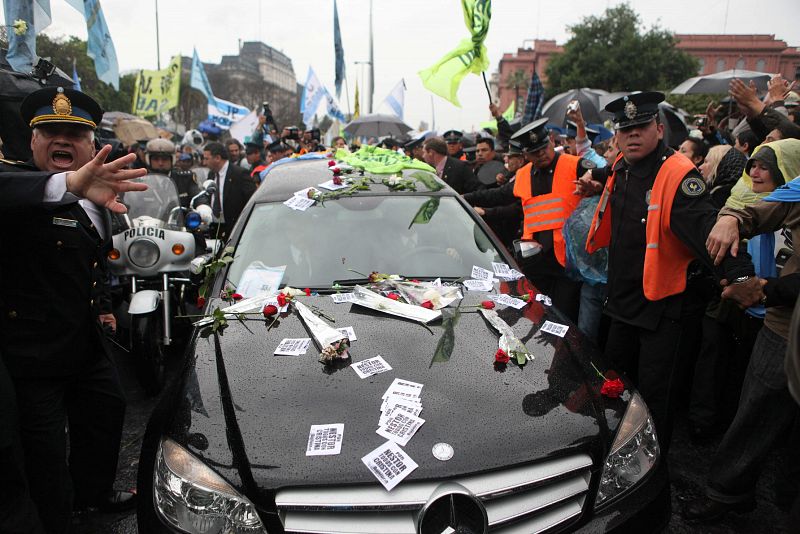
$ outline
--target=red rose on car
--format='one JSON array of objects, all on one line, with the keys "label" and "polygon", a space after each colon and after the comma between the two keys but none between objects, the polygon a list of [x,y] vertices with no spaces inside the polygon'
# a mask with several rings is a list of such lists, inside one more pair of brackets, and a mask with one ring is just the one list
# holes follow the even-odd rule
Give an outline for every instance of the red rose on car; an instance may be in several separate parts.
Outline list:
[{"label": "red rose on car", "polygon": [[485,309],[490,310],[495,308],[495,304],[493,301],[487,300],[481,302],[481,307]]},{"label": "red rose on car", "polygon": [[277,296],[277,300],[279,307],[283,307],[287,304],[288,300],[285,294],[281,293],[280,292]]},{"label": "red rose on car", "polygon": [[306,295],[307,296],[311,296],[311,292],[310,288],[305,288],[304,291]]},{"label": "red rose on car", "polygon": [[503,350],[499,348],[495,354],[495,362],[504,364],[509,362],[510,358],[508,354]]},{"label": "red rose on car", "polygon": [[389,293],[386,297],[390,299],[395,301],[399,300],[399,295],[396,293]]},{"label": "red rose on car", "polygon": [[430,300],[428,300],[421,303],[421,306],[427,309],[433,309],[434,306]]},{"label": "red rose on car", "polygon": [[264,307],[262,311],[262,312],[265,318],[270,318],[274,316],[278,312],[278,308],[274,305],[270,304],[265,306]]},{"label": "red rose on car", "polygon": [[342,185],[342,180],[340,176],[334,176],[332,182],[336,185]]},{"label": "red rose on car", "polygon": [[327,164],[329,167],[333,167],[336,166],[336,162],[333,160],[329,160]]},{"label": "red rose on car", "polygon": [[197,297],[197,301],[196,306],[199,308],[204,308],[206,303],[206,299],[202,296]]},{"label": "red rose on car", "polygon": [[625,391],[625,387],[622,381],[618,378],[611,380],[605,379],[601,387],[601,394],[610,398],[617,398]]}]

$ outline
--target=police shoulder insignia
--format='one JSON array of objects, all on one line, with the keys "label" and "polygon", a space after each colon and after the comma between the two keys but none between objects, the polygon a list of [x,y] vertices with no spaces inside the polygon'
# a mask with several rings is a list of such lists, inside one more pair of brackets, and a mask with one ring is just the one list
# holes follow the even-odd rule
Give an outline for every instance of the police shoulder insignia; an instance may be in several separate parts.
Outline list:
[{"label": "police shoulder insignia", "polygon": [[706,185],[703,179],[693,176],[685,178],[681,184],[681,190],[685,196],[696,197],[702,195],[706,190]]}]

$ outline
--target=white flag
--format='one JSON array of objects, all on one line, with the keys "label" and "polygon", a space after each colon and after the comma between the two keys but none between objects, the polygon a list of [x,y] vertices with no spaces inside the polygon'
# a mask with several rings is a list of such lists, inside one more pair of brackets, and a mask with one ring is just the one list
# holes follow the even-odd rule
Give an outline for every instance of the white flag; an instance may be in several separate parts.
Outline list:
[{"label": "white flag", "polygon": [[249,137],[251,136],[258,125],[258,114],[256,110],[253,110],[246,116],[233,124],[230,128],[230,133],[232,137],[243,143],[247,142]]},{"label": "white flag", "polygon": [[404,95],[406,88],[403,78],[396,85],[385,99],[383,103],[387,105],[401,120],[403,120],[404,110]]},{"label": "white flag", "polygon": [[307,79],[305,84],[301,101],[301,112],[303,116],[303,121],[306,125],[310,124],[312,119],[316,112],[320,102],[325,96],[327,91],[323,87],[313,70],[311,66],[309,66]]},{"label": "white flag", "polygon": [[215,125],[224,130],[230,129],[233,124],[246,117],[251,112],[247,108],[214,96],[214,101],[208,103],[208,120],[212,121]]}]

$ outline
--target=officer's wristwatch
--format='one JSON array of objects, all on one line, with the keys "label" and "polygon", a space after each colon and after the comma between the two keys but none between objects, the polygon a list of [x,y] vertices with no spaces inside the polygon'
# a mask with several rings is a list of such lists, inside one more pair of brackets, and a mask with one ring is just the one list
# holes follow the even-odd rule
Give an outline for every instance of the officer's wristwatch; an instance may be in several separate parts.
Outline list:
[{"label": "officer's wristwatch", "polygon": [[748,275],[744,276],[741,276],[734,279],[731,283],[734,284],[739,284],[744,283],[753,278],[752,276]]}]

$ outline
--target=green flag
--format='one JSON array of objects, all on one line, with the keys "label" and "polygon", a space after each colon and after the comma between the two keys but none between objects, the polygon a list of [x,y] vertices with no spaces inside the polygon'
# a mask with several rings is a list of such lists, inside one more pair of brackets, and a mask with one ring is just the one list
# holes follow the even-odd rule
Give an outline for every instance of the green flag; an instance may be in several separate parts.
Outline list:
[{"label": "green flag", "polygon": [[487,35],[491,16],[491,0],[462,0],[465,23],[471,34],[471,38],[463,39],[457,47],[446,55],[432,67],[419,72],[423,85],[430,91],[460,107],[457,97],[457,92],[463,78],[470,72],[477,75],[489,68],[488,53],[483,43]]},{"label": "green flag", "polygon": [[417,212],[409,225],[409,229],[415,224],[428,224],[438,209],[440,201],[440,197],[432,197],[423,203]]},{"label": "green flag", "polygon": [[506,120],[506,121],[510,122],[514,119],[515,115],[515,103],[513,100],[506,110],[502,115]]}]

